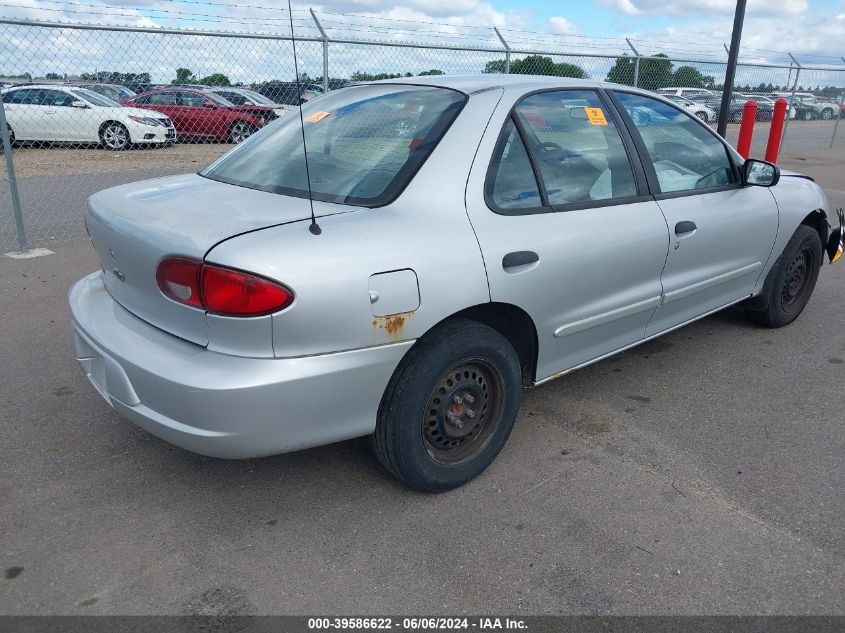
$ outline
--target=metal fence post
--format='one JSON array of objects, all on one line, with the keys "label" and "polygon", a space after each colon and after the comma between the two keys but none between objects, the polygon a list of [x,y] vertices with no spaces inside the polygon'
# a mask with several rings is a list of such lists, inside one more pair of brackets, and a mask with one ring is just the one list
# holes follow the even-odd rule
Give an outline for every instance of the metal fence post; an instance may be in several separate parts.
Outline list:
[{"label": "metal fence post", "polygon": [[787,113],[780,142],[779,153],[782,149],[786,135],[792,109],[801,69],[801,65],[795,57],[791,53],[787,53],[791,60],[790,67],[794,63],[797,68],[796,69],[795,77],[787,107]]},{"label": "metal fence post", "polygon": [[511,49],[509,45],[500,32],[497,27],[493,26],[494,30],[505,49],[505,53],[506,57],[505,62],[505,74],[510,74],[511,60]]},{"label": "metal fence post", "polygon": [[314,11],[313,8],[309,8],[310,13],[315,24],[322,37],[323,61],[323,86],[324,92],[329,92],[328,64],[328,47],[329,39]]},{"label": "metal fence post", "polygon": [[16,225],[19,248],[22,253],[27,251],[28,247],[18,189],[14,166],[9,128],[6,121],[4,106],[0,98],[0,136],[2,136],[2,144],[4,152],[9,184],[12,204]]},{"label": "metal fence post", "polygon": [[634,87],[638,87],[639,76],[640,66],[640,55],[636,48],[633,45],[629,38],[624,38],[634,53],[635,57],[634,75],[633,84]]},{"label": "metal fence post", "polygon": [[[839,111],[836,118],[829,147],[830,148],[834,148],[835,141],[840,120],[845,114],[845,110],[842,109],[845,105],[845,89],[844,87],[841,95],[839,107]],[[842,59],[845,61],[845,58]]]}]

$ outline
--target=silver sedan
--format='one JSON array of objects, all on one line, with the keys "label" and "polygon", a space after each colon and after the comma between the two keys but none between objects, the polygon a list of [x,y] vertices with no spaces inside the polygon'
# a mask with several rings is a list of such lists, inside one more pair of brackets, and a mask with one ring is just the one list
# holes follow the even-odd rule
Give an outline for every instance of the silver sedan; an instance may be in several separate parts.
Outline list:
[{"label": "silver sedan", "polygon": [[830,233],[825,196],[813,180],[740,156],[706,125],[668,99],[634,88],[588,81],[524,76],[483,75],[374,82],[332,92],[303,104],[304,133],[298,116],[279,119],[200,173],[168,177],[108,189],[90,197],[84,219],[103,268],[79,281],[70,291],[76,356],[96,389],[120,414],[157,436],[191,451],[226,458],[253,458],[368,435],[379,458],[390,471],[414,488],[440,492],[466,483],[484,470],[502,449],[516,420],[523,391],[742,301],[752,319],[766,327],[782,327],[798,317],[813,291]]}]

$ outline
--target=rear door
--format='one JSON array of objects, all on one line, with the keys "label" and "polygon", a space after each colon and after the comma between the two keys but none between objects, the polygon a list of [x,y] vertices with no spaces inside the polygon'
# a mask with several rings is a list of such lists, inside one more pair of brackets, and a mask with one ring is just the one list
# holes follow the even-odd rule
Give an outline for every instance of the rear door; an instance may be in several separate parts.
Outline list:
[{"label": "rear door", "polygon": [[22,140],[47,140],[43,130],[42,120],[45,116],[39,104],[39,89],[22,88],[22,89],[11,90],[3,95],[3,101],[8,125],[10,125],[17,139]]},{"label": "rear door", "polygon": [[624,110],[644,165],[651,189],[666,219],[672,241],[662,276],[663,294],[660,305],[648,326],[647,335],[653,335],[750,296],[771,254],[778,227],[778,209],[769,188],[741,185],[738,168],[723,140],[708,127],[686,112],[664,101],[639,94],[616,91],[615,95]]},{"label": "rear door", "polygon": [[593,89],[566,89],[529,94],[510,110],[514,103],[501,102],[482,140],[467,188],[467,209],[484,255],[492,301],[514,304],[527,311],[536,325],[539,345],[537,376],[538,381],[600,357],[642,340],[648,322],[661,298],[660,276],[669,243],[665,221],[656,203],[648,196],[644,175],[631,147],[629,135],[601,91]]}]

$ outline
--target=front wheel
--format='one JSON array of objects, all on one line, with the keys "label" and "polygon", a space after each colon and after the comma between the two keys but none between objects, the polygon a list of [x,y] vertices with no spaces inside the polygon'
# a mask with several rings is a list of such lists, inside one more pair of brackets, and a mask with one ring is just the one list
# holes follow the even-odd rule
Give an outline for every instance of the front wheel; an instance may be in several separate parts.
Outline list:
[{"label": "front wheel", "polygon": [[380,404],[376,429],[371,439],[376,456],[388,470],[411,487],[428,492],[448,491],[467,483],[487,468],[503,447],[514,425],[521,399],[521,371],[518,356],[509,341],[498,331],[475,321],[456,319],[439,327],[419,340],[402,361],[393,375]]},{"label": "front wheel", "polygon": [[821,118],[824,120],[831,120],[833,117],[833,110],[831,109],[824,109],[821,114]]},{"label": "front wheel", "polygon": [[823,256],[821,240],[816,230],[806,225],[800,225],[775,263],[765,282],[762,298],[767,307],[759,310],[748,310],[749,317],[758,324],[772,328],[782,327],[794,321],[801,313],[807,304],[816,284]]},{"label": "front wheel", "polygon": [[247,122],[239,120],[233,123],[229,131],[229,141],[234,144],[239,144],[248,138],[255,130],[255,128]]},{"label": "front wheel", "polygon": [[102,126],[100,133],[101,144],[108,150],[120,151],[128,148],[131,143],[131,137],[126,127],[120,123],[116,122],[109,122]]},{"label": "front wheel", "polygon": [[707,113],[702,111],[700,111],[695,113],[696,116],[705,123],[708,123],[709,121]]}]

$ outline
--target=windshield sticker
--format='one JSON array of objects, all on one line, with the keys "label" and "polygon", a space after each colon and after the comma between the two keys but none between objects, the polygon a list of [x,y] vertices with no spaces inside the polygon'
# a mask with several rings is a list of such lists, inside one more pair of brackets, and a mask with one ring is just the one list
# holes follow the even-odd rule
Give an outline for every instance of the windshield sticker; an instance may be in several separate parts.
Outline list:
[{"label": "windshield sticker", "polygon": [[322,120],[327,117],[332,113],[324,111],[319,111],[307,117],[305,120],[310,123],[316,123]]},{"label": "windshield sticker", "polygon": [[600,125],[604,126],[608,124],[603,111],[601,108],[593,107],[585,107],[584,109],[590,124],[595,125]]}]

